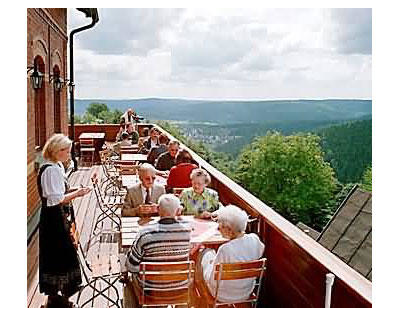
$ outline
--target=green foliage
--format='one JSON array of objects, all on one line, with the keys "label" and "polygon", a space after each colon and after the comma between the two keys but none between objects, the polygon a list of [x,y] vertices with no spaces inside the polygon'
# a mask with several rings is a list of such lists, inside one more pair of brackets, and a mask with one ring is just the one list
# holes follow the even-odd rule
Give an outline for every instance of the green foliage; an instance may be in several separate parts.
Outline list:
[{"label": "green foliage", "polygon": [[75,123],[80,124],[78,123],[85,124],[94,124],[92,123],[101,124],[118,124],[123,113],[123,112],[117,109],[110,111],[106,104],[100,103],[91,103],[87,109],[87,110],[82,116],[76,115],[74,117]]},{"label": "green foliage", "polygon": [[365,171],[362,178],[361,188],[367,191],[372,192],[372,166],[369,166]]},{"label": "green foliage", "polygon": [[356,182],[360,182],[364,171],[372,162],[372,120],[357,121],[322,129],[318,133],[322,139],[322,147],[325,153],[325,160],[329,162],[334,169],[338,180],[343,183]]},{"label": "green foliage", "polygon": [[284,136],[276,132],[268,132],[266,136],[258,138],[243,150],[239,158],[237,173],[238,180],[244,187],[291,221],[296,222],[301,221],[306,224],[317,229],[321,229],[327,220],[330,214],[329,204],[333,196],[337,183],[332,168],[323,159],[323,154],[319,145],[320,137],[310,134],[301,134],[290,136]]},{"label": "green foliage", "polygon": [[88,107],[87,108],[86,112],[90,114],[94,117],[99,118],[99,114],[102,112],[108,112],[109,110],[106,104],[102,103],[90,103]]}]

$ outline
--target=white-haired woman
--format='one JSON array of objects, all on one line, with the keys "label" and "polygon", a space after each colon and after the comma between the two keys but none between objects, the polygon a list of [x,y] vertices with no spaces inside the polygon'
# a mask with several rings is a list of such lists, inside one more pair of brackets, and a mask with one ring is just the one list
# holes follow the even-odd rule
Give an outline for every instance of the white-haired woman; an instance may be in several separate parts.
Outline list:
[{"label": "white-haired woman", "polygon": [[39,171],[37,179],[38,190],[42,203],[39,225],[39,288],[40,292],[48,295],[48,300],[47,307],[71,307],[72,303],[68,301],[69,297],[78,291],[81,281],[81,272],[76,250],[70,230],[74,216],[67,204],[76,198],[80,197],[88,193],[91,189],[83,187],[73,189],[68,187],[64,170],[62,163],[68,160],[72,142],[68,137],[62,134],[54,134],[47,141],[43,149],[43,156],[45,160]]},{"label": "white-haired woman", "polygon": [[[246,212],[233,205],[229,205],[218,211],[218,217],[219,229],[223,237],[229,239],[230,241],[220,246],[217,252],[212,249],[207,249],[202,252],[197,259],[196,278],[199,282],[199,286],[203,288],[207,287],[212,296],[215,292],[216,282],[214,278],[215,265],[218,263],[231,263],[256,260],[262,257],[264,250],[264,245],[255,233],[246,234],[245,231],[247,224],[248,216]],[[220,282],[218,300],[225,302],[247,299],[251,293],[254,287],[254,282],[251,278],[241,280],[225,280]]]},{"label": "white-haired woman", "polygon": [[210,218],[213,212],[217,210],[220,206],[218,194],[217,192],[211,189],[206,187],[211,181],[210,175],[203,169],[198,168],[191,171],[190,178],[192,183],[192,187],[184,189],[181,194],[180,199],[183,206],[183,215],[192,215],[197,216],[201,218]]}]

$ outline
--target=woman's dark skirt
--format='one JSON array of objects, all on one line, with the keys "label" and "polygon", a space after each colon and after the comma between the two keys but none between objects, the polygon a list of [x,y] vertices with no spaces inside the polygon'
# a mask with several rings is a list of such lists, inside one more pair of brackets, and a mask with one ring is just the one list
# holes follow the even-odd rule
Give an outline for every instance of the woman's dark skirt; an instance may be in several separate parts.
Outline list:
[{"label": "woman's dark skirt", "polygon": [[61,205],[49,207],[42,207],[39,226],[39,288],[40,292],[49,295],[56,295],[60,290],[63,296],[70,296],[77,292],[82,281],[80,267],[77,252],[72,242],[69,231],[70,225],[67,219],[67,215]]}]

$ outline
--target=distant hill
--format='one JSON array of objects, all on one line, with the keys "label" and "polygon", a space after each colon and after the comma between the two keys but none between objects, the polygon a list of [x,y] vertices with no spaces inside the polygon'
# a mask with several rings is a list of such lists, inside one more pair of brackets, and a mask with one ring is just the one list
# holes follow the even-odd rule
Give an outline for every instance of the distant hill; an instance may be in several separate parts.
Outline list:
[{"label": "distant hill", "polygon": [[329,162],[335,171],[338,179],[341,183],[359,182],[366,168],[372,164],[372,119],[367,120],[356,121],[321,129],[316,132],[322,137],[322,147],[325,154],[325,160]]},{"label": "distant hill", "polygon": [[84,113],[88,105],[93,102],[98,102],[105,103],[111,109],[119,109],[123,111],[130,107],[134,108],[139,114],[150,120],[196,121],[199,122],[215,122],[224,124],[231,123],[254,123],[278,121],[301,121],[303,120],[312,121],[346,120],[355,119],[372,113],[372,104],[371,100],[289,100],[267,101],[215,101],[150,98],[146,99],[114,100],[89,100],[75,99],[75,113],[80,115]]}]

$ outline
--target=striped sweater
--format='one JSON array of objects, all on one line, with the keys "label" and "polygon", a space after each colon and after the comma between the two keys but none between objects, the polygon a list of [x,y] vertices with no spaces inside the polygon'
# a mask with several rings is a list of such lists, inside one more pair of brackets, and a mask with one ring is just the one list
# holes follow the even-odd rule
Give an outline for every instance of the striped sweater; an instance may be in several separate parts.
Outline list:
[{"label": "striped sweater", "polygon": [[[171,218],[163,218],[156,222],[148,225],[142,228],[137,235],[127,255],[126,266],[128,271],[133,272],[139,272],[139,264],[142,262],[161,262],[184,261],[189,259],[191,226],[187,223],[179,222]],[[146,286],[157,287],[165,287],[178,286],[178,284],[157,284],[157,285],[146,282]]]}]

